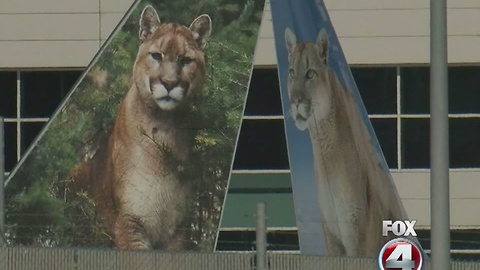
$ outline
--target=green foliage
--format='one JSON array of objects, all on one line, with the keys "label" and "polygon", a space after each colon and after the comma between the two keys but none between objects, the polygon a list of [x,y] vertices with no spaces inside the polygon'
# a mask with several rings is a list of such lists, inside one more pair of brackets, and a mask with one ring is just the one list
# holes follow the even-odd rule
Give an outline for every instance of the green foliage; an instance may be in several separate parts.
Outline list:
[{"label": "green foliage", "polygon": [[48,183],[39,182],[37,181],[26,191],[15,195],[10,206],[7,216],[7,220],[12,220],[16,229],[16,234],[15,243],[25,245],[36,245],[40,244],[48,246],[56,245],[59,240],[56,236],[56,231],[61,231],[68,221],[62,214],[63,203],[45,191],[49,190]]},{"label": "green foliage", "polygon": [[119,103],[131,85],[131,73],[138,46],[138,18],[145,5],[151,4],[156,8],[163,22],[175,22],[188,25],[200,14],[208,13],[213,20],[213,32],[206,49],[208,62],[207,81],[202,94],[192,108],[194,112],[189,124],[195,132],[192,138],[192,164],[176,164],[181,179],[193,187],[195,196],[190,203],[191,219],[185,226],[192,232],[189,236],[194,249],[201,251],[212,251],[231,162],[249,80],[259,24],[263,10],[263,1],[255,0],[198,0],[194,1],[166,1],[142,2],[133,12],[122,28],[104,49],[102,55],[90,69],[65,106],[51,121],[45,134],[13,177],[6,191],[7,198],[7,235],[9,243],[46,246],[80,246],[107,247],[111,245],[111,240],[105,232],[104,226],[97,217],[91,198],[84,192],[67,198],[65,194],[65,182],[71,170],[78,164],[91,156],[106,137],[111,127]]}]

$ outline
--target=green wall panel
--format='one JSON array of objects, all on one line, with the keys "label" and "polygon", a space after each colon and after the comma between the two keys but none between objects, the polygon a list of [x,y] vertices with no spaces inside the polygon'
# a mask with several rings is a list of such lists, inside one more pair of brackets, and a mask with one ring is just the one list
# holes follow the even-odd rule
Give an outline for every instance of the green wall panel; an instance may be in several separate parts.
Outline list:
[{"label": "green wall panel", "polygon": [[254,194],[239,193],[227,194],[224,210],[219,230],[226,229],[240,228],[251,229],[255,228],[256,220],[255,216],[256,208],[256,204],[261,201],[266,202],[267,227],[270,229],[281,227],[296,227],[296,223],[293,204],[293,198],[291,193],[256,193]]},{"label": "green wall panel", "polygon": [[291,188],[291,184],[290,173],[247,173],[243,172],[239,173],[233,172],[232,173],[229,186],[229,191],[233,189],[264,189],[268,188],[275,189],[280,189]]}]

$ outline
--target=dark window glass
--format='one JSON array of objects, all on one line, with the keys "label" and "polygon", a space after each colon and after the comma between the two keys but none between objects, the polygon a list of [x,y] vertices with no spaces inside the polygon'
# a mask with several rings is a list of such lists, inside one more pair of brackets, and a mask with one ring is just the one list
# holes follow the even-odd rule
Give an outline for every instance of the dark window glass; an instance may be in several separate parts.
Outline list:
[{"label": "dark window glass", "polygon": [[[480,230],[453,230],[450,232],[451,244],[451,249],[460,250],[471,250],[480,249]],[[423,249],[429,250],[431,249],[430,232],[429,230],[417,230],[417,238],[422,246]],[[480,254],[472,254],[464,253],[466,254],[458,253],[453,253],[450,257],[454,260],[473,260],[477,261],[480,260]]]},{"label": "dark window glass", "polygon": [[396,113],[396,103],[397,73],[395,67],[378,67],[376,68],[352,68],[352,73],[356,84],[365,106],[369,114],[387,114]]},{"label": "dark window glass", "polygon": [[457,168],[480,167],[480,119],[476,118],[457,118],[455,119],[450,119],[449,123],[450,141],[450,167]]},{"label": "dark window glass", "polygon": [[249,88],[249,91],[246,103],[245,115],[283,115],[281,104],[279,80],[278,78],[277,69],[264,69],[258,68],[253,70]]},{"label": "dark window glass", "polygon": [[16,125],[15,123],[5,123],[4,126],[4,132],[5,146],[4,150],[5,158],[5,170],[7,171],[11,171],[16,163],[17,150],[16,137],[17,136]]},{"label": "dark window glass", "polygon": [[22,123],[21,126],[21,133],[22,145],[21,154],[23,155],[37,136],[45,124],[46,123],[40,122],[32,122],[30,123]]},{"label": "dark window glass", "polygon": [[233,168],[236,169],[288,169],[289,167],[287,151],[285,137],[284,124],[283,120],[243,120],[239,138],[236,149],[236,153]]},{"label": "dark window glass", "polygon": [[450,113],[480,113],[480,67],[449,67],[449,105]]},{"label": "dark window glass", "polygon": [[16,117],[16,100],[17,76],[16,72],[0,72],[0,116],[7,117]]},{"label": "dark window glass", "polygon": [[63,86],[62,87],[62,96],[66,96],[72,89],[74,85],[80,78],[83,73],[83,71],[79,70],[75,71],[63,71],[62,74],[63,75],[62,82]]},{"label": "dark window glass", "polygon": [[403,67],[400,69],[401,73],[401,83],[400,87],[401,91],[401,112],[407,114],[428,114],[430,109],[429,108],[430,76],[429,72],[429,67]]},{"label": "dark window glass", "polygon": [[[473,249],[480,249],[480,231],[478,230],[452,230],[450,235],[451,239],[451,249],[464,249],[462,250],[468,249],[472,250]],[[480,258],[479,254],[476,255]]]},{"label": "dark window glass", "polygon": [[403,168],[430,168],[430,132],[429,119],[402,119],[402,160]]},{"label": "dark window glass", "polygon": [[34,71],[32,72],[22,72],[21,74],[22,110],[22,117],[50,117],[73,85],[77,78],[81,75],[82,71]]},{"label": "dark window glass", "polygon": [[397,150],[396,119],[371,119],[372,125],[374,129],[376,135],[389,168],[397,168]]},{"label": "dark window glass", "polygon": [[[255,231],[220,231],[217,244],[217,251],[250,251],[255,249],[255,241],[256,237],[255,235]],[[272,231],[267,233],[267,250],[299,250],[299,244],[298,235],[296,231]]]},{"label": "dark window glass", "polygon": [[417,237],[423,249],[429,249],[431,248],[430,237],[430,230],[424,230],[416,229]]}]

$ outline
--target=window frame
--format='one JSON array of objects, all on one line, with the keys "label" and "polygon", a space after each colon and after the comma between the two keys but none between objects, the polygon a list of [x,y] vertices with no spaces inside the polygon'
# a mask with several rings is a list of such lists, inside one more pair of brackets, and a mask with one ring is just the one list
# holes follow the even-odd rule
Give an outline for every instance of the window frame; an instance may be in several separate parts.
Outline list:
[{"label": "window frame", "polygon": [[[16,108],[14,117],[4,117],[4,123],[11,123],[15,125],[16,133],[15,143],[16,153],[15,159],[17,163],[20,161],[24,153],[27,153],[27,149],[32,145],[24,145],[22,136],[23,130],[22,125],[26,124],[35,123],[41,123],[44,125],[48,122],[51,116],[47,117],[30,117],[22,116],[23,111],[22,110],[23,105],[22,98],[23,89],[22,84],[22,73],[27,72],[63,72],[76,71],[80,72],[79,76],[77,80],[81,78],[83,72],[87,69],[84,67],[80,67],[76,68],[53,68],[31,69],[20,69],[16,70],[8,69],[0,69],[0,72],[16,72],[16,95],[15,100],[16,104]],[[66,88],[62,91],[66,94],[60,99],[64,99],[72,89],[67,87],[62,82],[61,87]],[[4,175],[8,176],[10,174],[10,170],[6,170]],[[38,133],[34,136],[37,137]]]}]

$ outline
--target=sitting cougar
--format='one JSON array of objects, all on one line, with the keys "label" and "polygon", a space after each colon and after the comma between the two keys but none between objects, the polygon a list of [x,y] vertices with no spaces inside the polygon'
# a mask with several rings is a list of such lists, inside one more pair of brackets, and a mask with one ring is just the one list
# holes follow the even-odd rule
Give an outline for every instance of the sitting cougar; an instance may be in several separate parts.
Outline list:
[{"label": "sitting cougar", "polygon": [[178,226],[184,219],[186,205],[189,195],[189,188],[180,182],[174,168],[168,164],[168,159],[173,158],[188,163],[189,146],[187,142],[188,130],[183,122],[190,116],[189,105],[192,97],[200,91],[203,85],[206,67],[203,48],[211,33],[211,18],[207,15],[201,15],[194,20],[189,27],[173,23],[161,23],[157,13],[153,7],[148,6],[141,12],[139,35],[140,43],[138,53],[133,68],[133,84],[120,105],[107,143],[96,152],[92,159],[79,165],[71,174],[71,188],[83,184],[89,187],[94,203],[111,230],[111,235],[117,248],[143,250],[156,248],[174,251],[183,249]]},{"label": "sitting cougar", "polygon": [[288,78],[288,93],[291,106],[291,114],[298,129],[308,130],[313,148],[314,168],[324,231],[329,255],[338,256],[376,257],[383,244],[389,239],[382,237],[382,219],[406,219],[406,214],[388,169],[383,167],[381,163],[356,101],[349,90],[344,87],[333,70],[328,66],[328,38],[325,29],[320,30],[316,42],[297,42],[295,34],[287,27],[285,34],[289,65]]}]

